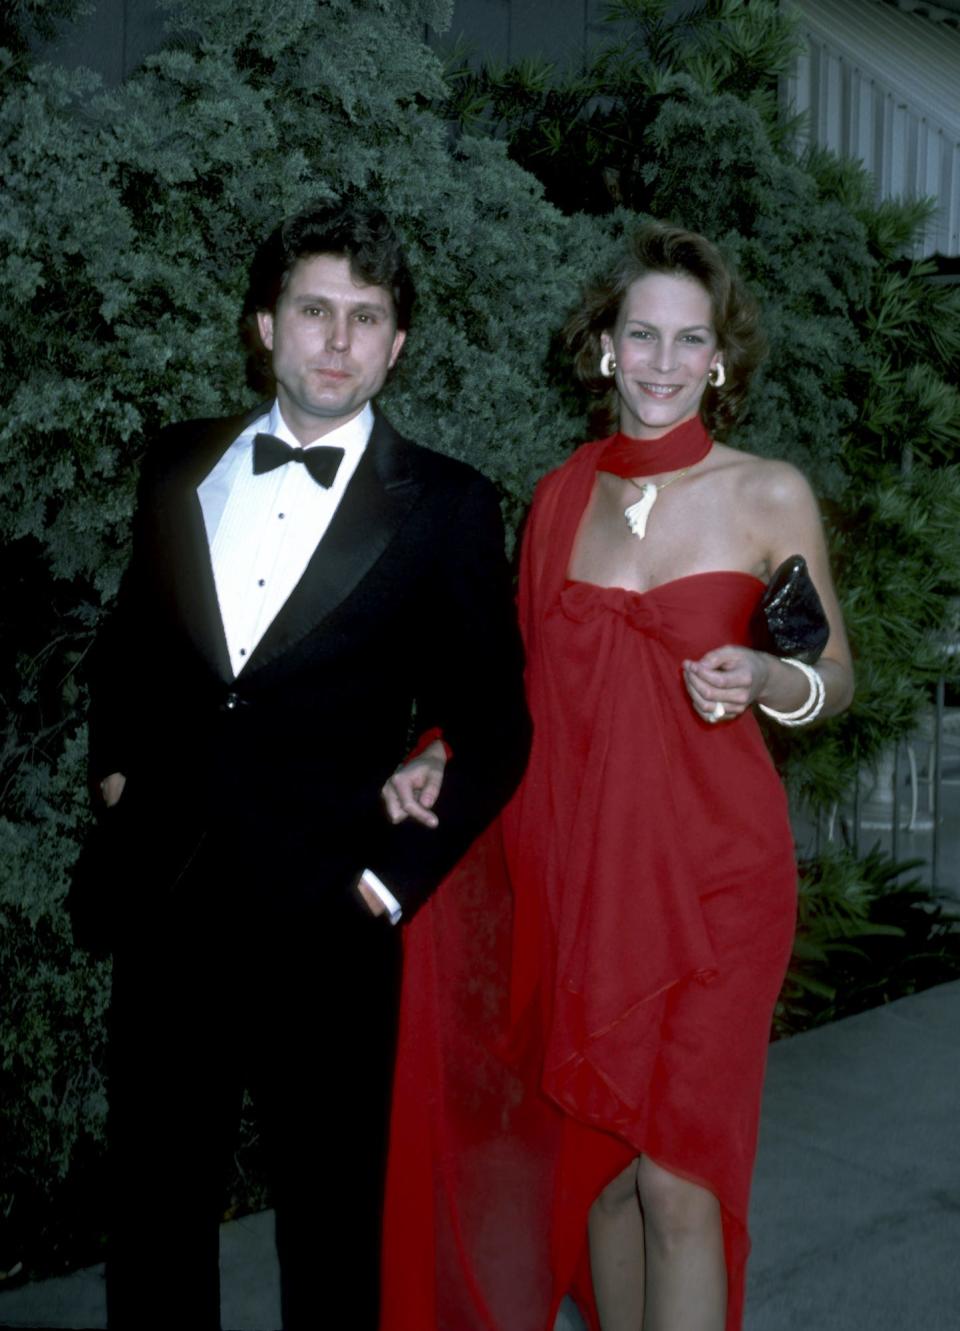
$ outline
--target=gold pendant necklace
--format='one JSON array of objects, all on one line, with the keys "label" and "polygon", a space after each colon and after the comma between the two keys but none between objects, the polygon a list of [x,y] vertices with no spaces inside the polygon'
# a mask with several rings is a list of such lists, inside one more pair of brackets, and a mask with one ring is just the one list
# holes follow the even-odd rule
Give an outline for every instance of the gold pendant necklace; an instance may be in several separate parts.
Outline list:
[{"label": "gold pendant necklace", "polygon": [[649,515],[661,491],[688,474],[692,467],[688,467],[658,486],[652,482],[641,483],[631,477],[625,478],[640,491],[640,498],[624,510],[624,516],[631,533],[639,539],[644,538]]}]

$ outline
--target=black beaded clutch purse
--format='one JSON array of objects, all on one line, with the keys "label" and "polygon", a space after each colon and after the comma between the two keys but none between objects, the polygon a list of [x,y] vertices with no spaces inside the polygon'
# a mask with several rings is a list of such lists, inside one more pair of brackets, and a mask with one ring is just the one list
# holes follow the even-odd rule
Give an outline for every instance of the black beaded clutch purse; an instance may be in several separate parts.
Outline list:
[{"label": "black beaded clutch purse", "polygon": [[792,555],[775,570],[757,607],[750,624],[752,642],[755,647],[776,656],[793,658],[811,664],[818,659],[829,637],[829,625],[815,586],[809,574],[805,559],[799,555]]}]

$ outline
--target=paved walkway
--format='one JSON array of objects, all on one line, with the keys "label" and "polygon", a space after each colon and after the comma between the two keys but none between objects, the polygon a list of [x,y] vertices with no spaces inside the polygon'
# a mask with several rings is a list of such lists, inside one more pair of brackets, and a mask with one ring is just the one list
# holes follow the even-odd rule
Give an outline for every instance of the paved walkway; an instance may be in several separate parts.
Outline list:
[{"label": "paved walkway", "polygon": [[[960,985],[958,981],[772,1046],[752,1211],[753,1243],[745,1331],[959,1331],[960,1312]],[[225,1225],[222,1233],[223,1324],[232,1331],[272,1331],[279,1326],[277,1275],[271,1244],[272,1216],[267,1213]],[[105,1325],[102,1268],[98,1268],[0,1293],[0,1328],[99,1328]],[[556,1331],[577,1331],[578,1318],[565,1311]]]}]

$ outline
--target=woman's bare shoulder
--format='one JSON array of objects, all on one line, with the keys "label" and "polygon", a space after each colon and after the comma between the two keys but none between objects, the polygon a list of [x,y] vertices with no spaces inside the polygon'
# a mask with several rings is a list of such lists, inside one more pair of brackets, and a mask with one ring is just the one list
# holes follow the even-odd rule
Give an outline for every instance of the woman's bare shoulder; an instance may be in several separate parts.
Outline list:
[{"label": "woman's bare shoulder", "polygon": [[752,506],[769,510],[795,509],[799,505],[808,505],[815,502],[811,487],[806,477],[794,464],[782,459],[767,458],[718,443],[715,447],[716,465],[728,471],[732,483],[736,486],[739,498]]}]

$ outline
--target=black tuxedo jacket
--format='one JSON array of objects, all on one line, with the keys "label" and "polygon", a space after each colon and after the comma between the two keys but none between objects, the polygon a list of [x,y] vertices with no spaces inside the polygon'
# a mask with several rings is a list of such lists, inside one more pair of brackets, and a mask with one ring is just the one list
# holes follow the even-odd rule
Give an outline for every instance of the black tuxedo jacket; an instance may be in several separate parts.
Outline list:
[{"label": "black tuxedo jacket", "polygon": [[[352,892],[358,872],[369,866],[390,887],[408,919],[512,793],[526,763],[530,727],[522,690],[522,657],[497,496],[491,484],[469,466],[404,440],[379,413],[368,446],[327,532],[298,584],[237,678],[231,673],[196,486],[259,410],[245,417],[190,422],[165,429],[148,452],[142,469],[131,559],[116,605],[92,652],[90,734],[91,779],[122,771],[128,780],[121,801],[103,817],[87,869],[87,894],[112,878],[122,903],[176,892],[199,852],[207,865],[219,845],[261,896],[261,908],[322,907],[332,893]],[[390,824],[382,810],[379,789],[406,752],[410,735],[438,725],[452,749],[438,806],[439,828]]]}]

